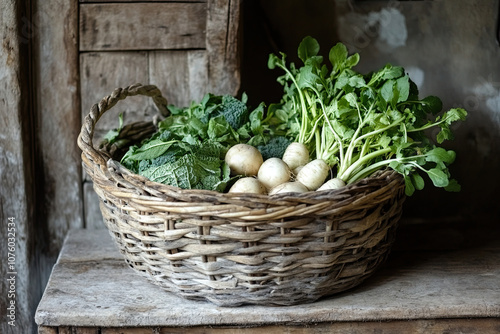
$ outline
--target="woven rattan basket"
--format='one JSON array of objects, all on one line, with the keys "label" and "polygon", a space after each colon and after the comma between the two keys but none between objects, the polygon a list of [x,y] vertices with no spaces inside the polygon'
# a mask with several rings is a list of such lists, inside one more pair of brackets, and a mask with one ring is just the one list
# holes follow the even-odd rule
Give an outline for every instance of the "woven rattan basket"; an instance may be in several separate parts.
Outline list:
[{"label": "woven rattan basket", "polygon": [[[99,197],[104,221],[129,266],[164,289],[185,298],[210,301],[221,306],[234,306],[243,304],[288,305],[310,302],[357,286],[373,273],[385,260],[391,248],[405,197],[403,179],[393,171],[384,171],[338,190],[306,193],[295,196],[275,195],[228,194],[201,190],[185,190],[153,182],[129,171],[118,163],[120,152],[125,148],[106,146],[100,149],[94,147],[92,141],[95,126],[100,117],[120,100],[133,95],[151,96],[162,113],[166,111],[166,101],[156,87],[137,84],[123,89],[118,89],[93,106],[83,125],[78,141],[82,154],[84,168],[93,180],[94,188]],[[154,130],[153,123],[135,123],[125,127],[121,133],[121,143],[131,144],[151,135]]]}]

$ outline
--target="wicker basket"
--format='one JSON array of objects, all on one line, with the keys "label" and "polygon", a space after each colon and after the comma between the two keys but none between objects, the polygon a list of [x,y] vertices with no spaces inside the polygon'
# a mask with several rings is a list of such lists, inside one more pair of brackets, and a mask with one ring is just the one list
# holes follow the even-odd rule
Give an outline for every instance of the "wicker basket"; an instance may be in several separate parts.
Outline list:
[{"label": "wicker basket", "polygon": [[[391,171],[384,171],[338,190],[321,192],[309,192],[295,196],[277,195],[228,194],[201,190],[185,190],[153,182],[129,171],[117,162],[120,148],[105,146],[100,149],[94,148],[92,141],[95,124],[103,113],[110,109],[120,100],[133,95],[151,96],[160,110],[165,113],[166,101],[156,87],[137,84],[123,89],[118,89],[93,107],[86,118],[78,140],[85,170],[93,180],[95,190],[99,197],[105,223],[129,266],[167,291],[189,299],[207,300],[221,306],[233,306],[245,304],[276,305],[290,305],[310,302],[357,286],[373,273],[385,260],[391,248],[405,197],[403,177]],[[124,128],[121,142],[130,144],[148,136],[154,131],[153,123],[135,123]]]}]

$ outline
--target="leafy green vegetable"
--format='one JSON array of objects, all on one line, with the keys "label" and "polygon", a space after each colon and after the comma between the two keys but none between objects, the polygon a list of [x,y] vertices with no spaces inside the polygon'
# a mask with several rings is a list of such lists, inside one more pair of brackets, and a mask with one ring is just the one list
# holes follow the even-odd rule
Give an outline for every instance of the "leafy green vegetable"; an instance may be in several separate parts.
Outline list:
[{"label": "leafy green vegetable", "polygon": [[267,144],[257,146],[257,150],[258,149],[262,155],[264,160],[274,157],[281,159],[287,147],[291,144],[291,140],[283,136],[278,136],[276,137],[272,137]]},{"label": "leafy green vegetable", "polygon": [[305,37],[299,46],[298,55],[303,64],[300,68],[293,63],[287,64],[284,52],[279,55],[270,54],[268,64],[269,69],[279,68],[286,72],[277,79],[283,85],[284,93],[281,102],[270,106],[272,113],[281,116],[281,121],[288,126],[288,137],[307,145],[313,156],[325,160],[336,172],[337,177],[348,183],[367,177],[377,170],[389,167],[404,175],[407,195],[424,188],[424,181],[419,173],[425,173],[436,187],[442,187],[450,191],[458,191],[460,187],[456,181],[450,178],[448,167],[455,159],[455,153],[437,146],[428,135],[428,129],[440,128],[435,140],[439,144],[454,137],[451,130],[452,123],[466,118],[467,112],[459,107],[442,113],[442,102],[438,97],[430,96],[423,99],[418,99],[418,89],[405,72],[403,68],[389,64],[378,70],[364,75],[353,70],[360,58],[358,54],[349,55],[345,45],[338,43],[329,50],[330,67],[323,63],[318,42],[313,37]]},{"label": "leafy green vegetable", "polygon": [[275,136],[281,132],[275,128],[283,122],[272,115],[264,118],[264,105],[261,104],[251,112],[247,104],[247,98],[244,93],[241,100],[228,95],[220,96],[208,93],[199,103],[192,103],[189,107],[179,108],[173,105],[169,106],[170,115],[158,123],[158,131],[151,137],[145,140],[139,145],[131,146],[120,162],[132,171],[148,178],[154,181],[186,189],[205,189],[223,192],[228,182],[232,182],[234,178],[230,178],[230,170],[223,160],[228,149],[238,143],[248,143],[255,146],[260,145],[265,146],[276,141]]},{"label": "leafy green vegetable", "polygon": [[230,180],[229,173],[223,159],[225,148],[218,143],[210,141],[200,144],[191,144],[178,140],[166,140],[161,138],[161,136],[157,136],[158,138],[147,140],[144,144],[139,147],[131,147],[122,159],[121,163],[128,168],[137,173],[148,178],[153,181],[179,187],[185,189],[205,189],[222,191],[226,182]]},{"label": "leafy green vegetable", "polygon": [[108,131],[104,137],[103,140],[109,144],[113,144],[118,138],[121,131],[123,127],[123,113],[120,113],[119,116],[119,124],[118,128],[113,129]]},{"label": "leafy green vegetable", "polygon": [[203,150],[208,147],[201,146],[196,152],[184,154],[174,161],[156,165],[153,164],[148,168],[138,173],[154,181],[179,187],[183,189],[198,189],[219,190],[222,185],[229,180],[229,174],[225,173],[224,162],[217,157],[208,154],[204,154]]}]

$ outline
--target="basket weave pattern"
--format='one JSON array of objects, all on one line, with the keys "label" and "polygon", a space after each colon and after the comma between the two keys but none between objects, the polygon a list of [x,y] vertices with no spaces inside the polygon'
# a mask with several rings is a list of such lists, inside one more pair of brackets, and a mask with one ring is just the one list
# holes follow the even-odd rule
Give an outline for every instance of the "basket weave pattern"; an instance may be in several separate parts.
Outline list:
[{"label": "basket weave pattern", "polygon": [[[278,195],[227,194],[201,190],[185,190],[153,182],[129,171],[116,161],[116,151],[108,147],[98,151],[92,144],[93,129],[100,116],[115,105],[117,101],[133,95],[151,96],[161,111],[166,104],[157,87],[137,85],[118,89],[93,107],[85,120],[78,142],[81,149],[84,168],[94,181],[94,188],[100,199],[100,205],[105,224],[130,267],[164,289],[186,298],[210,301],[221,306],[234,306],[243,304],[288,305],[310,302],[357,286],[373,273],[385,260],[393,243],[404,200],[404,182],[398,173],[385,171],[338,190],[321,192],[310,192],[294,196]],[[151,134],[151,127],[141,124],[129,127],[121,136],[139,138]]]}]

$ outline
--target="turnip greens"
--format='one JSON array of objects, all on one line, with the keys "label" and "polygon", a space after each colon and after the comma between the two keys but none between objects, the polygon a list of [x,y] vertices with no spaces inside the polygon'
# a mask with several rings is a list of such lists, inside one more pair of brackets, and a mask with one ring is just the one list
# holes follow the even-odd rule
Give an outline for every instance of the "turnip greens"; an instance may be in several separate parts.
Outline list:
[{"label": "turnip greens", "polygon": [[313,37],[305,37],[298,47],[298,56],[304,65],[298,67],[293,63],[287,64],[285,54],[269,55],[269,69],[280,68],[286,73],[277,79],[284,86],[284,94],[280,103],[272,105],[268,108],[288,124],[288,137],[307,146],[315,157],[325,160],[334,171],[335,176],[348,184],[368,176],[380,169],[389,167],[404,175],[407,196],[424,187],[424,180],[419,173],[426,173],[436,187],[443,187],[449,191],[459,191],[460,185],[450,177],[448,166],[455,160],[455,152],[435,145],[426,130],[434,127],[440,129],[435,139],[439,145],[453,136],[450,126],[454,121],[465,120],[467,113],[463,108],[454,108],[441,114],[442,101],[433,95],[419,100],[418,89],[402,68],[388,64],[377,71],[364,75],[353,70],[360,60],[359,54],[348,55],[347,47],[339,42],[329,52],[330,69],[323,61],[323,57],[319,55],[320,46]]},{"label": "turnip greens", "polygon": [[[181,108],[172,105],[168,106],[170,115],[158,123],[158,132],[151,137],[146,139],[139,145],[131,146],[121,160],[122,164],[130,170],[151,180],[185,189],[204,189],[222,192],[226,189],[227,183],[233,180],[224,159],[226,153],[230,147],[242,142],[248,143],[257,147],[267,147],[270,152],[276,152],[273,146],[284,145],[280,140],[276,145],[276,140],[281,132],[274,129],[271,123],[275,120],[271,117],[264,118],[264,103],[259,104],[253,111],[247,104],[247,97],[244,93],[240,99],[227,95],[215,95],[208,92],[201,101],[197,103],[193,102],[189,107]],[[116,136],[116,130],[111,130],[109,137]]]}]

